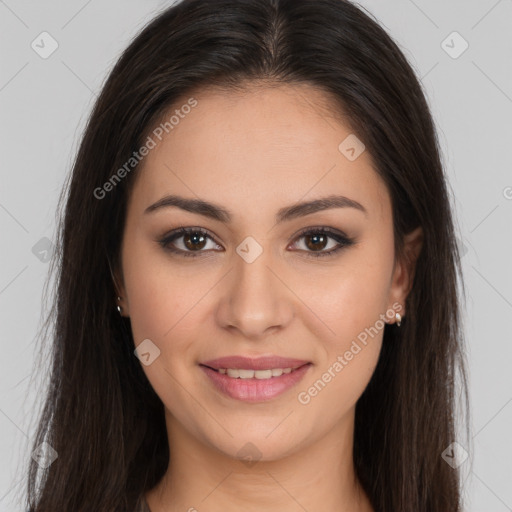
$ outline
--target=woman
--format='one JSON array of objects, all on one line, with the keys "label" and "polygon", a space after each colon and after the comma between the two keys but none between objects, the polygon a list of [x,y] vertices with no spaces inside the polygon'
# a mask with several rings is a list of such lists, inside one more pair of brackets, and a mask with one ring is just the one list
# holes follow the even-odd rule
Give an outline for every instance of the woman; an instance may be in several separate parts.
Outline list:
[{"label": "woman", "polygon": [[459,473],[442,455],[455,439],[455,372],[460,371],[466,393],[459,311],[460,268],[450,204],[434,126],[421,86],[399,48],[371,17],[349,2],[338,0],[186,0],[162,12],[134,40],[115,65],[94,107],[72,171],[58,243],[59,260],[51,383],[34,445],[58,455],[50,465],[31,463],[27,503],[33,512],[65,511],[290,510],[437,512],[462,510]]}]

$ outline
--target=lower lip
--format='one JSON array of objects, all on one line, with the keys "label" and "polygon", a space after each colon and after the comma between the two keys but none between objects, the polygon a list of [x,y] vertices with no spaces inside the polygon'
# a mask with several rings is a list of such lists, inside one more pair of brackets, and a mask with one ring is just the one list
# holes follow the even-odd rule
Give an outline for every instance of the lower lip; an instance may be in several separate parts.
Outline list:
[{"label": "lower lip", "polygon": [[249,379],[233,378],[227,376],[227,374],[222,374],[208,367],[201,365],[200,366],[219,391],[232,398],[248,402],[260,402],[269,400],[285,392],[294,386],[302,379],[309,369],[312,364],[308,363],[290,373],[268,379],[259,379],[253,378]]}]

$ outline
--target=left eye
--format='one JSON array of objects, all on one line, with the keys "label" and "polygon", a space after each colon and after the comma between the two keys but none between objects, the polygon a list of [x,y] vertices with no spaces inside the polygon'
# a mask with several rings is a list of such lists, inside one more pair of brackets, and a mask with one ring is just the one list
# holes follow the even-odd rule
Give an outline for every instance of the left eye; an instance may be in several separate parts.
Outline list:
[{"label": "left eye", "polygon": [[[309,228],[301,232],[297,237],[298,240],[305,239],[306,252],[310,254],[307,255],[314,257],[324,257],[333,256],[343,249],[354,244],[355,240],[339,232],[327,227],[320,227],[318,228]],[[336,241],[335,247],[327,251],[324,250],[328,244],[329,239]]]},{"label": "left eye", "polygon": [[[166,249],[174,253],[177,253],[184,256],[198,256],[193,252],[206,252],[201,250],[205,247],[207,239],[211,240],[213,243],[213,240],[207,232],[199,228],[183,228],[183,226],[159,242]],[[184,239],[181,242],[182,248],[178,247],[178,248],[172,246],[171,244],[177,245],[174,240]]]},{"label": "left eye", "polygon": [[331,242],[331,247],[329,247],[330,250],[326,250],[325,252],[330,253],[339,241],[335,240],[335,237],[331,235],[326,235],[326,233],[321,231],[311,231],[299,236],[297,240],[303,240],[303,248],[306,247],[305,251],[318,252],[328,248],[329,245],[329,239]]},{"label": "left eye", "polygon": [[[354,244],[354,240],[340,233],[329,228],[317,228],[313,229],[308,229],[300,233],[295,240],[304,240],[302,251],[309,253],[310,256],[316,257],[329,256],[334,254],[344,248]],[[161,246],[173,253],[183,256],[190,256],[195,257],[209,249],[215,250],[215,247],[206,248],[208,240],[212,242],[214,246],[219,247],[208,233],[204,230],[200,228],[185,228],[181,227],[160,241]],[[331,244],[330,250],[325,250],[329,245],[328,240],[334,241],[334,249]],[[301,245],[295,242],[291,245]],[[175,242],[181,239],[180,244]],[[179,245],[182,247],[175,247]]]}]

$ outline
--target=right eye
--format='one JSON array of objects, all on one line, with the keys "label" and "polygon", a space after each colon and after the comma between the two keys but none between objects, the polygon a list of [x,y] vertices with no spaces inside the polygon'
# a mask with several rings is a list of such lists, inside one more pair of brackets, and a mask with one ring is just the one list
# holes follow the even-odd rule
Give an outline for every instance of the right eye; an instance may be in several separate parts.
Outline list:
[{"label": "right eye", "polygon": [[[195,253],[209,252],[207,250],[203,250],[208,240],[214,241],[207,231],[201,228],[188,228],[180,227],[180,228],[172,232],[159,241],[160,244],[164,249],[181,256],[190,257],[196,257],[200,255]],[[177,248],[175,241],[181,239],[180,245],[182,246]]]}]

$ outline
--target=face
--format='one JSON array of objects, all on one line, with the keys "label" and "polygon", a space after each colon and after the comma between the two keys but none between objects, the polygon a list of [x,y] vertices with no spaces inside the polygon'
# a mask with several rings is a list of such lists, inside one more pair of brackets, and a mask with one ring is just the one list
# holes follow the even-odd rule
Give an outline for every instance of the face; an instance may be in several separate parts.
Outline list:
[{"label": "face", "polygon": [[[156,141],[137,173],[129,202],[122,247],[121,290],[123,314],[130,317],[136,347],[144,341],[146,375],[165,406],[168,425],[204,446],[236,458],[252,443],[263,460],[275,460],[314,444],[352,419],[355,405],[368,383],[378,362],[385,322],[393,323],[395,311],[406,314],[403,306],[411,278],[410,269],[395,259],[391,202],[386,186],[374,169],[370,155],[355,143],[350,128],[329,114],[326,95],[310,86],[281,86],[228,94],[206,90],[194,95],[196,106],[181,109],[178,123]],[[212,362],[227,356],[245,356],[249,361]],[[237,369],[259,368],[257,373],[238,372],[248,378],[236,378]],[[257,366],[260,357],[271,357]]]}]

